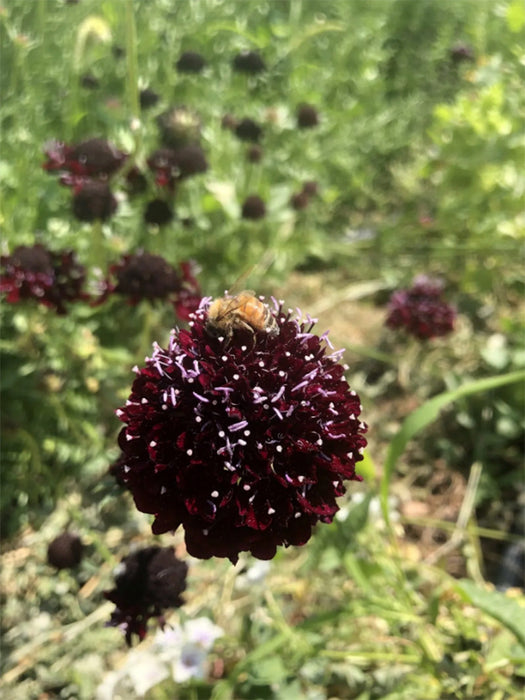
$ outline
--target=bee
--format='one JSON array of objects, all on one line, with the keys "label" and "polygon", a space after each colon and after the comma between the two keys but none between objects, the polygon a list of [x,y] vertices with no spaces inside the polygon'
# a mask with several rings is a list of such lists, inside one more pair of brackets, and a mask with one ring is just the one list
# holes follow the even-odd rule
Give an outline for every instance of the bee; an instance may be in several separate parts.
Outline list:
[{"label": "bee", "polygon": [[208,334],[214,337],[224,336],[229,342],[236,331],[250,332],[253,338],[257,332],[265,332],[271,335],[279,334],[279,328],[275,319],[267,306],[250,291],[245,290],[232,297],[226,296],[213,301],[208,310],[208,316],[205,327]]}]

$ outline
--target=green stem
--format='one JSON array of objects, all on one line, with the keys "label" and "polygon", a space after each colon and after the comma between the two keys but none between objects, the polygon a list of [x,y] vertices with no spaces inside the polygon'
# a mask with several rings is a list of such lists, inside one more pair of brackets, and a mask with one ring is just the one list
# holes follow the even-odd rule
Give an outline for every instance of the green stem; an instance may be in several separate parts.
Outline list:
[{"label": "green stem", "polygon": [[[138,85],[138,68],[137,45],[136,29],[134,7],[134,0],[126,0],[125,11],[126,44],[127,88],[127,95],[130,117],[132,122],[140,118],[140,109]],[[141,143],[141,130],[138,126],[132,129],[135,141],[135,154],[140,151]]]}]

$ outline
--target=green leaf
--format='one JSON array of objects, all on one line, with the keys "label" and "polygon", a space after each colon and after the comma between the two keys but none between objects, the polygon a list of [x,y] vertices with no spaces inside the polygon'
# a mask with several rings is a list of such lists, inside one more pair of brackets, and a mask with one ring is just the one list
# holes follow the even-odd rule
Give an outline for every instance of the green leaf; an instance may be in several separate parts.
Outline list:
[{"label": "green leaf", "polygon": [[521,31],[525,25],[525,5],[522,0],[514,0],[507,9],[507,23],[509,28],[512,32],[517,33]]},{"label": "green leaf", "polygon": [[454,584],[457,589],[471,604],[476,606],[484,612],[500,622],[509,630],[515,634],[521,644],[525,646],[525,608],[519,605],[517,601],[500,592],[482,588],[472,581],[464,579]]},{"label": "green leaf", "polygon": [[434,397],[406,417],[399,431],[390,444],[385,462],[380,491],[381,506],[385,521],[389,525],[388,499],[390,483],[397,461],[403,452],[408,442],[437,418],[444,407],[453,402],[465,396],[490,390],[503,385],[525,380],[525,371],[521,371],[485,378],[467,383],[453,390],[445,392]]}]

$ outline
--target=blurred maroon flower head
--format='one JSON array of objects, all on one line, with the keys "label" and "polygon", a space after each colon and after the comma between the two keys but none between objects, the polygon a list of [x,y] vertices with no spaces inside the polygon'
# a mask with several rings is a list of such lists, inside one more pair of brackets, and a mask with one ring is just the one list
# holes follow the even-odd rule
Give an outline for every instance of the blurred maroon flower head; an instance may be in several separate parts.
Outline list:
[{"label": "blurred maroon flower head", "polygon": [[467,44],[463,42],[459,42],[450,47],[450,56],[453,62],[457,64],[464,62],[470,62],[474,61],[474,53],[472,47]]},{"label": "blurred maroon flower head", "polygon": [[[251,300],[242,308],[233,306],[231,327],[220,335],[210,329],[208,315],[210,300],[205,298],[194,316],[190,330],[173,330],[168,348],[157,346],[143,369],[135,368],[136,376],[128,402],[116,412],[124,425],[118,437],[123,456],[116,469],[132,493],[138,510],[156,515],[152,528],[154,535],[184,527],[187,551],[197,558],[226,557],[236,563],[240,551],[248,551],[260,559],[272,559],[279,545],[304,545],[309,539],[317,522],[330,523],[338,509],[336,498],[345,494],[344,480],[359,480],[354,468],[365,446],[366,425],[360,420],[361,405],[356,392],[351,390],[344,376],[344,368],[339,362],[342,352],[330,352],[326,334],[320,337],[313,333],[314,320],[301,320],[276,302],[271,310],[247,292]],[[233,300],[227,296],[221,303],[228,304]]]},{"label": "blurred maroon flower head", "polygon": [[300,191],[302,192],[295,193],[291,196],[290,201],[290,206],[297,211],[304,209],[308,206],[310,200],[308,195],[304,191]]},{"label": "blurred maroon flower head", "polygon": [[110,276],[115,279],[116,283],[109,282],[105,296],[111,293],[127,296],[131,304],[135,305],[144,299],[151,301],[159,299],[166,299],[181,290],[181,280],[177,272],[163,257],[145,252],[134,254],[125,255],[120,262],[111,266],[109,270]]},{"label": "blurred maroon flower head", "polygon": [[262,127],[253,120],[249,118],[243,118],[234,128],[234,132],[237,137],[242,140],[257,143],[262,135]]},{"label": "blurred maroon flower head", "polygon": [[155,176],[155,182],[160,187],[165,187],[170,190],[174,190],[177,181],[191,176],[205,172],[208,168],[208,164],[204,153],[200,146],[196,145],[189,145],[178,148],[164,148],[158,149],[151,154],[147,161],[148,166]]},{"label": "blurred maroon flower head", "polygon": [[156,105],[160,99],[158,94],[150,88],[146,88],[142,90],[141,89],[139,97],[140,105],[142,109],[147,109]]},{"label": "blurred maroon flower head", "polygon": [[309,104],[303,104],[298,107],[297,113],[297,121],[298,127],[302,129],[311,128],[316,127],[319,123],[319,115],[317,109],[313,106]]},{"label": "blurred maroon flower head", "polygon": [[45,146],[44,151],[48,159],[43,165],[44,169],[51,172],[56,171],[68,172],[76,175],[89,177],[100,176],[109,176],[116,172],[123,164],[127,157],[127,154],[119,150],[103,138],[93,138],[76,145],[69,146],[62,142],[52,141]]},{"label": "blurred maroon flower head", "polygon": [[434,337],[443,336],[453,331],[456,314],[456,310],[442,298],[443,286],[442,280],[430,278],[424,275],[416,277],[411,288],[397,291],[393,293],[388,304],[386,326],[392,329],[402,329],[421,340],[430,339]]},{"label": "blurred maroon flower head", "polygon": [[121,628],[125,635],[127,644],[131,646],[134,634],[141,641],[146,636],[148,619],[157,618],[161,627],[164,626],[164,614],[167,609],[181,607],[184,602],[181,596],[186,587],[187,564],[177,559],[172,549],[153,546],[136,551],[123,559],[115,576],[115,588],[104,593],[105,597],[116,605],[116,609],[112,614],[108,625]]},{"label": "blurred maroon flower head", "polygon": [[173,211],[170,205],[165,200],[159,199],[155,199],[148,202],[145,209],[143,218],[146,223],[162,226],[166,225],[172,221],[174,217]]},{"label": "blurred maroon flower head", "polygon": [[184,106],[171,108],[157,117],[157,122],[160,132],[162,146],[169,148],[179,148],[190,144],[194,145],[199,143],[201,131],[201,121],[198,115]]},{"label": "blurred maroon flower head", "polygon": [[200,73],[206,65],[206,62],[204,58],[200,53],[193,51],[187,51],[182,53],[176,63],[177,70],[182,73]]},{"label": "blurred maroon flower head", "polygon": [[[115,212],[117,208],[117,201],[113,195],[107,182],[99,180],[91,180],[87,179],[74,186],[74,191],[72,201],[72,208],[73,214],[77,220],[84,222],[105,221],[111,217]],[[67,183],[63,178],[62,182]]]},{"label": "blurred maroon flower head", "polygon": [[265,217],[266,213],[266,206],[264,200],[257,195],[250,195],[243,201],[241,212],[242,218],[254,220],[257,220]]},{"label": "blurred maroon flower head", "polygon": [[244,50],[235,56],[232,63],[233,69],[238,72],[249,74],[256,74],[266,70],[266,65],[263,59],[259,53],[255,51]]},{"label": "blurred maroon flower head", "polygon": [[83,551],[83,544],[79,536],[73,533],[65,531],[61,534],[52,540],[48,547],[47,554],[47,559],[49,564],[57,569],[72,568],[76,567],[82,559]]},{"label": "blurred maroon flower head", "polygon": [[19,246],[9,255],[1,257],[0,292],[7,294],[6,301],[11,304],[24,300],[33,299],[55,310],[60,314],[66,314],[66,302],[70,302],[87,299],[88,295],[83,292],[85,280],[85,268],[76,262],[74,251],[52,252],[39,243],[32,246]]}]

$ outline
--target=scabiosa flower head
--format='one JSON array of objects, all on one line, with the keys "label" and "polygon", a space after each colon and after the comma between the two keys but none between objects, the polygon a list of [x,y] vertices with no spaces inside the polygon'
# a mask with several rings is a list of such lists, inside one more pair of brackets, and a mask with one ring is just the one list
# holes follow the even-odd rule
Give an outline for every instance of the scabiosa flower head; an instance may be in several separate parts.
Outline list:
[{"label": "scabiosa flower head", "polygon": [[0,257],[2,272],[0,279],[0,292],[7,293],[6,302],[11,303],[16,303],[22,300],[34,299],[48,307],[53,308],[60,314],[66,314],[66,302],[88,299],[87,295],[83,291],[85,280],[85,268],[76,262],[75,255],[72,251],[51,252],[39,243],[33,246],[18,246],[11,255]]},{"label": "scabiosa flower head", "polygon": [[463,42],[458,42],[451,47],[450,52],[450,56],[453,62],[457,64],[463,62],[472,62],[474,59],[474,53],[471,47],[467,44]]},{"label": "scabiosa flower head", "polygon": [[116,610],[112,613],[109,625],[119,627],[124,631],[127,643],[131,646],[133,635],[137,635],[141,641],[146,636],[148,619],[157,617],[162,628],[164,624],[163,615],[167,609],[180,607],[183,603],[181,596],[186,587],[187,564],[177,559],[172,549],[153,546],[135,552],[122,560],[120,568],[115,577],[115,588],[105,593],[105,597],[116,605]]},{"label": "scabiosa flower head", "polygon": [[206,62],[204,58],[200,53],[193,51],[187,51],[182,53],[176,63],[176,67],[179,72],[186,73],[199,73],[204,69]]},{"label": "scabiosa flower head", "polygon": [[246,219],[257,220],[265,217],[266,213],[266,206],[264,201],[257,195],[249,195],[243,202],[241,211],[242,217]]},{"label": "scabiosa flower head", "polygon": [[338,509],[336,498],[346,493],[343,480],[360,480],[354,470],[365,444],[366,425],[360,421],[361,401],[345,380],[340,351],[330,353],[326,334],[320,338],[312,332],[314,321],[300,319],[275,301],[273,311],[255,299],[243,311],[233,306],[236,323],[220,337],[208,330],[209,299],[204,300],[195,314],[190,330],[173,330],[168,348],[157,346],[143,369],[136,368],[136,376],[128,402],[116,412],[125,425],[119,434],[119,444],[125,456],[120,473],[132,493],[138,510],[156,515],[152,530],[157,535],[184,526],[187,551],[197,558],[226,557],[236,563],[240,551],[250,551],[256,558],[271,559],[279,545],[303,545],[308,541],[317,522],[331,522]]},{"label": "scabiosa flower head", "polygon": [[163,226],[169,223],[173,220],[173,211],[170,205],[165,200],[159,199],[149,201],[144,212],[144,221],[150,224],[154,224],[159,226]]},{"label": "scabiosa flower head", "polygon": [[49,544],[47,552],[47,559],[49,564],[58,569],[73,568],[79,564],[82,558],[83,550],[83,545],[79,536],[70,532],[65,532],[58,536]]},{"label": "scabiosa flower head", "polygon": [[297,121],[298,127],[302,129],[316,127],[319,123],[319,117],[317,109],[313,106],[309,104],[303,104],[299,106],[297,113]]},{"label": "scabiosa flower head", "polygon": [[234,133],[241,140],[253,142],[258,142],[262,134],[262,127],[253,120],[249,118],[243,118],[234,128]]},{"label": "scabiosa flower head", "polygon": [[179,106],[171,109],[161,114],[156,120],[160,130],[162,145],[171,148],[177,148],[191,144],[198,144],[200,140],[201,126],[201,120],[197,114],[183,106]]},{"label": "scabiosa flower head", "polygon": [[309,197],[315,197],[318,193],[319,187],[317,181],[310,180],[304,182],[302,188],[302,192]]},{"label": "scabiosa flower head", "polygon": [[82,184],[75,188],[72,200],[72,210],[74,215],[78,220],[83,222],[104,221],[110,218],[115,212],[117,208],[117,202],[111,191],[107,182],[98,180],[86,180]]},{"label": "scabiosa flower head", "polygon": [[110,267],[110,274],[114,276],[117,281],[116,285],[110,287],[110,292],[127,296],[131,304],[136,304],[143,299],[153,300],[158,299],[165,299],[181,289],[181,281],[177,272],[163,257],[145,252],[135,254],[125,255],[121,262]]},{"label": "scabiosa flower head", "polygon": [[290,199],[290,206],[297,211],[304,209],[308,206],[309,202],[309,196],[303,191],[293,194]]},{"label": "scabiosa flower head", "polygon": [[175,162],[179,177],[184,178],[207,171],[208,165],[205,155],[201,147],[197,145],[187,145],[175,150],[174,153]]},{"label": "scabiosa flower head", "polygon": [[146,88],[140,91],[139,98],[140,105],[142,109],[147,109],[156,105],[159,100],[159,96],[156,92],[149,88]]},{"label": "scabiosa flower head", "polygon": [[419,339],[424,340],[448,334],[453,330],[456,313],[454,308],[441,298],[444,284],[441,280],[428,278],[424,275],[416,277],[411,288],[397,291],[393,293],[388,304],[386,324],[389,328],[395,329],[402,328]]},{"label": "scabiosa flower head", "polygon": [[165,187],[173,191],[176,180],[179,174],[179,171],[176,159],[175,150],[171,148],[161,148],[154,151],[147,160],[147,164],[150,169],[155,175],[155,183],[160,187]]},{"label": "scabiosa flower head", "polygon": [[232,65],[235,71],[236,71],[248,74],[256,74],[266,70],[266,65],[262,57],[258,52],[254,51],[245,50],[236,55],[233,60]]},{"label": "scabiosa flower head", "polygon": [[110,176],[119,169],[127,158],[127,154],[117,149],[106,140],[99,138],[92,138],[72,147],[56,140],[46,144],[44,151],[48,159],[42,167],[48,171],[64,171],[77,175],[90,177],[97,176]]}]

